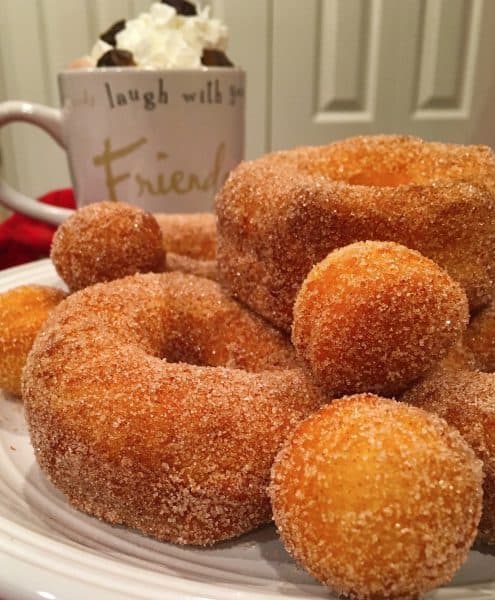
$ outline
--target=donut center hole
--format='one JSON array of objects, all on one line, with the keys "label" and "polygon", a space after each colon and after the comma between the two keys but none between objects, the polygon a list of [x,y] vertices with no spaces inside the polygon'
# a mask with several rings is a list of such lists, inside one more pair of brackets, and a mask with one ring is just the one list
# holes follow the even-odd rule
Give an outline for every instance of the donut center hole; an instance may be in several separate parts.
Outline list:
[{"label": "donut center hole", "polygon": [[158,357],[170,363],[184,363],[195,366],[200,366],[204,367],[221,365],[223,357],[222,345],[216,343],[212,338],[205,338],[201,331],[189,324],[191,326],[172,330],[169,329],[158,350]]},{"label": "donut center hole", "polygon": [[345,157],[341,160],[322,160],[309,164],[299,165],[300,170],[313,176],[322,176],[332,181],[338,181],[351,185],[373,187],[395,187],[403,185],[422,185],[434,178],[435,173],[431,172],[427,166],[414,170],[407,162],[395,162],[384,157],[378,155],[374,161],[365,161],[355,157]]},{"label": "donut center hole", "polygon": [[364,171],[346,178],[344,176],[343,180],[352,185],[380,187],[393,187],[401,185],[411,184],[415,183],[411,177],[406,173],[402,172],[380,172]]},{"label": "donut center hole", "polygon": [[195,366],[213,366],[209,358],[199,345],[198,346],[192,343],[184,343],[184,339],[172,340],[167,340],[167,343],[160,349],[159,358],[170,363],[184,363]]}]

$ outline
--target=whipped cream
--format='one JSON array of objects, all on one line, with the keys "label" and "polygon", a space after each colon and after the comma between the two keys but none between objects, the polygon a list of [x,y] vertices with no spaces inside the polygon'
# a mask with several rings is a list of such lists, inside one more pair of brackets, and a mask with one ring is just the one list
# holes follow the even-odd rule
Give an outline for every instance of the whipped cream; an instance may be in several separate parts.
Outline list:
[{"label": "whipped cream", "polygon": [[[137,17],[126,21],[125,28],[116,35],[116,48],[131,52],[137,66],[148,68],[201,68],[201,57],[204,49],[215,49],[225,51],[227,43],[227,27],[218,19],[210,17],[210,7],[197,8],[197,16],[180,16],[172,6],[156,2],[151,5],[149,12],[141,14]],[[102,55],[114,47],[99,39],[94,46],[89,57],[94,67]]]}]

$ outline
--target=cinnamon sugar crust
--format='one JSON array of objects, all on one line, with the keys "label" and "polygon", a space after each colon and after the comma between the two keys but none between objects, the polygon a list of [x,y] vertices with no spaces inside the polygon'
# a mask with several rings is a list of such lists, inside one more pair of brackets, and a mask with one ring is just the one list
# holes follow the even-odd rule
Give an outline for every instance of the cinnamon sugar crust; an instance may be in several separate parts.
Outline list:
[{"label": "cinnamon sugar crust", "polygon": [[46,286],[32,284],[17,287],[0,294],[0,387],[14,395],[21,396],[21,374],[28,354],[33,344],[35,338],[53,308],[59,304],[65,297],[66,293],[59,289]]},{"label": "cinnamon sugar crust", "polygon": [[270,489],[274,519],[285,546],[289,553],[315,577],[342,597],[357,600],[411,600],[421,593],[447,582],[465,559],[476,534],[481,508],[482,465],[457,431],[442,419],[414,407],[368,394],[363,394],[334,401],[300,423],[286,440],[273,465]]},{"label": "cinnamon sugar crust", "polygon": [[404,394],[401,400],[437,414],[458,430],[483,463],[484,476],[483,495],[483,512],[479,528],[480,538],[487,543],[495,544],[495,375],[464,369],[436,369],[420,383]]},{"label": "cinnamon sugar crust", "polygon": [[315,379],[323,385],[333,397],[360,392],[373,392],[392,395],[402,392],[421,377],[445,356],[461,337],[468,321],[468,307],[466,295],[458,283],[432,261],[415,251],[394,242],[356,242],[334,251],[312,269],[304,281],[295,300],[292,340],[300,357],[304,359]]},{"label": "cinnamon sugar crust", "polygon": [[254,161],[245,162],[234,169],[217,197],[218,235],[217,252],[221,279],[231,292],[279,327],[288,330],[292,321],[292,306],[299,287],[311,268],[333,250],[356,241],[369,240],[394,241],[419,251],[439,264],[465,289],[472,311],[489,304],[493,295],[495,260],[495,157],[487,146],[470,146],[425,142],[417,138],[404,136],[362,136],[319,147],[303,147],[266,155]]},{"label": "cinnamon sugar crust", "polygon": [[266,490],[272,461],[285,436],[300,419],[325,402],[325,397],[299,367],[292,347],[285,337],[231,299],[214,282],[178,273],[138,275],[90,287],[71,295],[54,311],[28,357],[23,379],[26,416],[36,457],[43,471],[76,508],[114,524],[123,524],[161,540],[203,545],[234,537],[269,521],[271,512]]}]

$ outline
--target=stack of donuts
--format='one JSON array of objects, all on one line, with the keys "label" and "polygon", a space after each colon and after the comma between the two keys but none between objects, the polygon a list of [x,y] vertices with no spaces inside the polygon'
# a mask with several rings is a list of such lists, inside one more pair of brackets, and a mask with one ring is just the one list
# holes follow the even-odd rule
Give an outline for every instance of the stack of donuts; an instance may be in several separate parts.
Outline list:
[{"label": "stack of donuts", "polygon": [[475,538],[495,544],[495,373],[495,313],[491,305],[495,289],[495,155],[486,147],[430,143],[408,136],[356,137],[322,147],[309,147],[271,154],[236,167],[217,196],[216,215],[151,215],[129,205],[104,202],[84,207],[60,227],[54,239],[51,257],[70,294],[32,286],[0,294],[0,386],[22,396],[33,447],[41,469],[76,508],[114,524],[123,524],[166,542],[205,545],[238,536],[274,519],[285,548],[316,578],[344,597],[365,600],[412,598],[449,580],[463,562]]}]

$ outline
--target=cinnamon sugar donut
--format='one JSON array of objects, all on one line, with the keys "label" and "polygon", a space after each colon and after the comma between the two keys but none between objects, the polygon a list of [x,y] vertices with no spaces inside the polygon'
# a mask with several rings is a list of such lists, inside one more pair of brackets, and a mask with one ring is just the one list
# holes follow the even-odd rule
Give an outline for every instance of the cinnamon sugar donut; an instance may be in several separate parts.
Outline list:
[{"label": "cinnamon sugar donut", "polygon": [[59,274],[73,292],[95,283],[109,281],[140,272],[180,271],[216,280],[217,274],[215,257],[216,239],[216,220],[214,215],[206,213],[190,214],[150,214],[137,207],[125,203],[99,202],[82,208],[61,225],[54,236],[51,252],[51,258]]},{"label": "cinnamon sugar donut", "polygon": [[419,251],[436,262],[464,287],[472,310],[488,304],[492,298],[495,263],[495,160],[493,152],[486,146],[467,146],[425,142],[417,138],[402,136],[355,137],[321,147],[305,147],[270,154],[253,161],[243,163],[234,169],[217,197],[218,235],[217,254],[221,279],[232,293],[278,326],[288,330],[292,321],[292,305],[300,285],[312,266],[334,249],[359,240],[381,240],[394,241]]},{"label": "cinnamon sugar donut", "polygon": [[483,510],[479,528],[480,538],[485,542],[495,545],[495,375],[463,369],[435,369],[426,379],[401,396],[405,402],[437,414],[458,430],[483,463],[484,478],[483,487]]},{"label": "cinnamon sugar donut", "polygon": [[362,392],[375,392],[391,396],[402,392],[421,377],[445,356],[461,337],[468,321],[468,306],[466,296],[460,285],[435,263],[418,252],[392,242],[371,241],[354,243],[334,251],[312,269],[302,284],[295,301],[292,340],[299,355],[305,360],[314,376],[333,397]]},{"label": "cinnamon sugar donut", "polygon": [[154,217],[140,208],[123,203],[107,202],[101,202],[88,205],[78,210],[58,228],[53,239],[51,251],[51,259],[59,275],[67,284],[72,292],[99,282],[109,281],[139,272],[160,272],[164,270],[165,258],[161,231]]},{"label": "cinnamon sugar donut", "polygon": [[43,471],[76,508],[115,524],[124,524],[156,538],[180,543],[209,544],[238,535],[269,521],[271,512],[266,490],[272,461],[286,434],[300,419],[317,408],[325,399],[297,366],[293,349],[285,337],[229,298],[214,282],[178,273],[137,275],[84,289],[69,297],[53,314],[32,348],[22,378],[27,420],[36,457]]},{"label": "cinnamon sugar donut", "polygon": [[210,213],[194,213],[190,214],[154,214],[162,232],[164,249],[165,249],[167,270],[172,271],[176,270],[215,280],[217,279],[216,251],[216,216]]},{"label": "cinnamon sugar donut", "polygon": [[285,442],[274,463],[270,490],[275,520],[287,550],[315,577],[346,598],[357,600],[410,600],[419,598],[419,594],[447,582],[466,558],[476,533],[481,510],[482,465],[457,431],[437,416],[407,405],[367,394],[336,400],[299,424]]},{"label": "cinnamon sugar donut", "polygon": [[171,214],[159,213],[154,215],[159,225],[162,232],[164,248],[167,254],[170,252],[178,255],[190,257],[190,258],[204,261],[215,260],[216,254],[216,217],[213,213]]},{"label": "cinnamon sugar donut", "polygon": [[62,290],[46,286],[32,284],[17,287],[0,294],[0,388],[18,396],[21,396],[21,374],[29,351],[39,330],[47,318],[52,309],[67,296]]},{"label": "cinnamon sugar donut", "polygon": [[166,256],[166,271],[179,271],[188,274],[190,274],[216,281],[218,280],[217,264],[216,260],[204,260],[192,258],[185,255],[168,252]]}]

